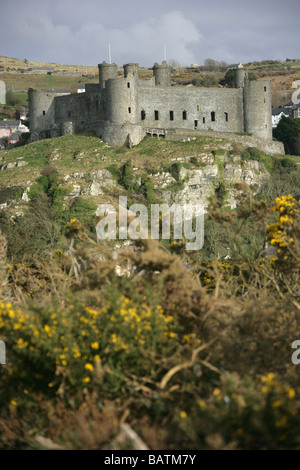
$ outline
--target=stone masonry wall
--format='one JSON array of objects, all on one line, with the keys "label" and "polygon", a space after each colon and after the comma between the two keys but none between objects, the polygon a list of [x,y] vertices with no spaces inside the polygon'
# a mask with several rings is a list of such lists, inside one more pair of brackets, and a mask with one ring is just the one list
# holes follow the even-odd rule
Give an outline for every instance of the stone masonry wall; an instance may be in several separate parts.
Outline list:
[{"label": "stone masonry wall", "polygon": [[[193,88],[188,88],[183,86],[165,87],[144,87],[139,90],[138,104],[139,108],[139,121],[144,128],[161,127],[166,129],[175,128],[224,131],[231,132],[243,132],[243,93],[242,89]],[[143,110],[145,114],[145,119],[141,120],[141,113]]]},{"label": "stone masonry wall", "polygon": [[248,147],[256,147],[268,154],[277,154],[284,155],[285,153],[284,146],[282,142],[274,141],[269,141],[252,136],[242,135],[238,135],[231,133],[218,132],[208,131],[185,131],[181,129],[174,129],[168,132],[165,137],[168,140],[181,140],[184,138],[191,138],[199,136],[205,136],[217,138],[227,139],[231,142],[235,142],[240,143]]}]

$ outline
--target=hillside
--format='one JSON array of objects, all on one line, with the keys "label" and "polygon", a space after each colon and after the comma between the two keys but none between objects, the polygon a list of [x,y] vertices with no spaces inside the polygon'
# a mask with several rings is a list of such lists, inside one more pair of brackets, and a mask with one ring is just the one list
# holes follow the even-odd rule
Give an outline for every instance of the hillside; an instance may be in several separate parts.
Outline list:
[{"label": "hillside", "polygon": [[[6,363],[0,367],[0,449],[7,449],[182,449],[299,449],[300,395],[297,350],[292,354],[291,346],[297,337],[299,312],[300,206],[300,157],[269,155],[236,142],[205,137],[176,142],[147,138],[134,148],[111,147],[89,134],[48,139],[0,153],[0,339],[6,344]],[[154,202],[205,202],[204,248],[194,251],[186,250],[187,237],[176,238],[173,225],[167,240],[97,240],[95,228],[101,217],[94,217],[98,203],[110,203],[117,208],[119,194],[128,197],[128,204],[143,203],[148,211]],[[270,241],[271,256],[265,257],[264,243]],[[133,429],[142,440],[131,438]]]},{"label": "hillside", "polygon": [[[77,200],[85,200],[93,204],[110,203],[117,208],[119,195],[126,195],[129,201],[140,202],[147,205],[157,202],[188,204],[202,204],[207,212],[209,197],[217,193],[222,188],[225,206],[235,209],[238,193],[234,186],[240,182],[247,182],[255,194],[265,191],[270,185],[268,198],[279,196],[282,189],[281,184],[275,189],[272,182],[278,172],[293,171],[296,179],[300,173],[297,169],[300,162],[300,157],[275,155],[271,156],[257,149],[248,149],[246,143],[228,140],[224,138],[202,137],[186,138],[180,141],[170,141],[148,137],[131,149],[124,147],[112,147],[91,135],[74,135],[40,141],[0,153],[0,208],[6,208],[11,214],[23,212],[28,206],[28,201],[36,192],[42,190],[38,183],[42,175],[55,170],[58,177],[58,187],[65,197],[64,207],[68,211]],[[296,196],[299,188],[287,180],[285,189]],[[220,253],[225,250],[224,246],[219,248]]]}]

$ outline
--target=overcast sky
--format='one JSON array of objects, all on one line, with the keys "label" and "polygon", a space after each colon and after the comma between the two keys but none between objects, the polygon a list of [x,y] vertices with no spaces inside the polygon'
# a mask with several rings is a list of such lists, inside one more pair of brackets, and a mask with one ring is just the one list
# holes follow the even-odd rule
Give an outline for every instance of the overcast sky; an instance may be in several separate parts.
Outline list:
[{"label": "overcast sky", "polygon": [[164,58],[164,46],[166,46],[167,59],[177,60],[181,65],[202,64],[207,57],[232,63],[269,59],[300,58],[300,0],[111,0],[1,0],[0,43],[0,55],[30,60],[65,64],[96,65],[104,60],[109,61],[108,44],[111,44],[112,61],[120,65],[130,62],[139,62],[141,66],[152,66],[154,62],[161,62]]}]

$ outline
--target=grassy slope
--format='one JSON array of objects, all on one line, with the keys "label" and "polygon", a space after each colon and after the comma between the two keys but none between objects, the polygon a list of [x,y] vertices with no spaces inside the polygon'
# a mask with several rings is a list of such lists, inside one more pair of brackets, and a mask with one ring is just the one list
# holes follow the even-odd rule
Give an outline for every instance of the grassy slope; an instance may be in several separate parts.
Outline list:
[{"label": "grassy slope", "polygon": [[[164,171],[164,167],[169,166],[180,157],[185,157],[188,162],[190,156],[197,156],[201,162],[201,155],[211,155],[211,152],[227,142],[223,139],[217,139],[206,137],[199,137],[188,142],[179,141],[175,142],[158,139],[146,138],[138,145],[130,149],[123,147],[111,147],[96,137],[81,135],[77,135],[49,139],[40,141],[21,147],[0,153],[0,164],[12,162],[24,161],[28,164],[24,167],[8,169],[0,172],[0,190],[12,186],[20,186],[24,189],[38,178],[42,169],[48,166],[57,168],[61,177],[75,173],[84,173],[83,178],[71,177],[65,185],[79,183],[81,187],[88,187],[92,180],[89,174],[96,170],[106,168],[114,164],[119,168],[128,160],[132,160],[135,178],[145,174],[153,174]],[[115,199],[124,188],[118,185],[116,189],[96,198],[95,202],[100,203],[104,200]],[[235,152],[241,152],[243,148],[242,144],[234,145]],[[300,157],[291,157],[295,162],[300,163]],[[95,199],[91,196],[85,196],[90,199]],[[190,167],[195,166],[189,163]]]},{"label": "grassy slope", "polygon": [[111,147],[96,137],[80,135],[75,135],[43,140],[4,152],[0,155],[6,163],[21,160],[28,161],[28,165],[21,170],[17,168],[6,170],[0,173],[0,185],[8,185],[13,183],[31,179],[39,174],[42,169],[48,165],[56,167],[62,175],[77,172],[91,172],[108,166],[115,163],[118,167],[131,158],[134,167],[138,167],[143,172],[151,171],[156,172],[160,165],[170,161],[175,158],[199,154],[205,144],[212,148],[216,148],[216,143],[223,141],[219,139],[212,139],[204,137],[200,137],[193,141],[187,142],[176,142],[147,138],[138,145],[130,149],[123,147]]}]

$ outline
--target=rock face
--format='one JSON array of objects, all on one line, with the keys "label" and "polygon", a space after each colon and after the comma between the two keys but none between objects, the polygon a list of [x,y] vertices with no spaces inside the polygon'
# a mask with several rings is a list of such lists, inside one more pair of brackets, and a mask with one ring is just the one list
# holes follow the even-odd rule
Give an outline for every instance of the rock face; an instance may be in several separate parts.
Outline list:
[{"label": "rock face", "polygon": [[93,181],[94,182],[90,185],[88,194],[92,195],[93,196],[98,196],[102,194],[103,194],[102,186],[99,182]]},{"label": "rock face", "polygon": [[2,165],[1,168],[2,171],[5,170],[17,167],[22,167],[28,164],[28,163],[24,161],[21,161],[17,162],[12,162],[5,164]]},{"label": "rock face", "polygon": [[[108,170],[104,169],[101,169],[94,171],[90,174],[88,174],[81,172],[74,173],[71,175],[68,174],[64,176],[64,181],[68,182],[68,183],[73,185],[73,190],[69,195],[68,193],[67,199],[72,199],[79,196],[80,194],[84,195],[99,196],[104,194],[104,189],[107,188],[113,187],[116,185],[116,181],[114,180],[112,175]],[[84,179],[93,180],[88,186],[79,180],[85,180]]]},{"label": "rock face", "polygon": [[[192,155],[168,158],[164,162],[164,166],[158,166],[154,173],[148,175],[154,187],[158,200],[170,205],[174,203],[183,205],[185,204],[202,205],[206,212],[208,205],[208,198],[213,195],[221,183],[225,189],[225,205],[235,209],[238,191],[235,187],[236,183],[245,182],[250,186],[254,194],[258,193],[269,178],[269,174],[261,162],[254,160],[246,160],[242,158],[238,151],[231,147],[231,143],[217,142],[212,145],[203,145],[200,152],[196,155]],[[64,200],[71,200],[80,196],[102,197],[108,193],[113,197],[117,198],[120,190],[124,190],[124,186],[119,186],[117,181],[111,172],[106,169],[94,169],[90,172],[80,172],[65,174],[62,178],[71,188],[69,193]],[[28,163],[22,160],[8,163],[3,162],[0,170],[22,167]],[[137,187],[141,186],[141,175],[144,170],[135,163],[133,170],[135,183]],[[30,181],[20,183],[23,189],[22,202],[29,202]],[[0,209],[5,209],[12,205],[3,200]]]},{"label": "rock face", "polygon": [[[238,193],[234,186],[236,182],[245,182],[250,186],[255,194],[260,191],[263,185],[269,177],[268,173],[260,162],[254,161],[234,163],[224,161],[222,165],[212,164],[202,168],[188,169],[182,168],[180,172],[180,180],[182,184],[179,190],[175,191],[167,188],[163,191],[163,199],[169,204],[175,203],[186,204],[202,204],[206,210],[208,203],[208,197],[213,194],[218,185],[223,181],[228,192],[226,202],[232,209],[236,207],[235,195]],[[164,176],[160,174],[161,188],[166,188],[163,184]],[[155,187],[159,187],[159,182],[157,182]]]},{"label": "rock face", "polygon": [[[193,168],[194,165],[188,165],[192,168],[181,167],[178,181],[167,171],[159,172],[151,176],[154,187],[161,195],[161,199],[171,206],[172,203],[185,204],[201,204],[206,209],[208,205],[208,198],[213,194],[221,181],[224,183],[228,194],[226,200],[226,204],[232,208],[236,207],[235,197],[238,191],[234,188],[235,183],[244,182],[248,184],[252,189],[254,194],[260,191],[269,176],[263,165],[257,161],[241,161],[240,157],[229,158],[225,155],[219,156],[217,164],[213,155],[206,155],[195,157],[193,156],[177,159],[177,163],[184,164],[194,158],[199,159],[200,167]],[[105,169],[98,169],[89,174],[79,173],[75,173],[71,175],[66,175],[64,179],[73,185],[73,191],[67,196],[68,200],[81,195],[99,196],[104,195],[107,189],[116,187],[117,183],[110,172]],[[87,185],[82,182],[86,178],[93,180]],[[75,182],[72,178],[76,178]]]},{"label": "rock face", "polygon": [[89,187],[87,194],[89,194],[93,196],[98,196],[102,194],[104,194],[103,188],[107,188],[112,187],[116,185],[116,181],[113,179],[112,175],[109,171],[105,169],[100,169],[102,170],[97,170],[91,173],[90,177],[94,180]]}]

